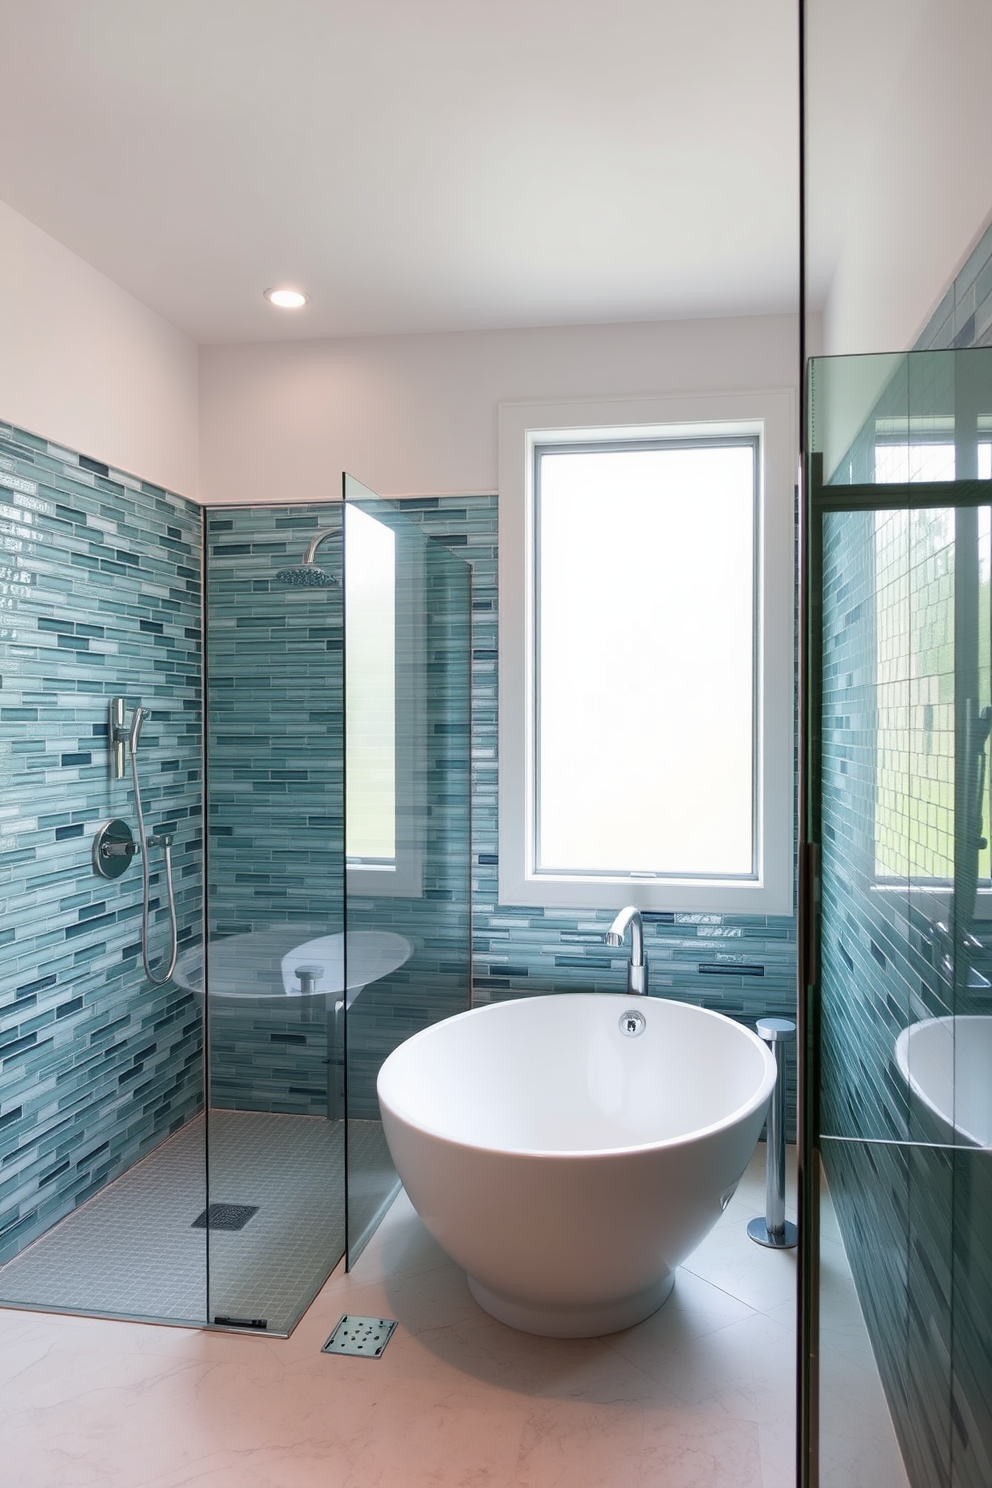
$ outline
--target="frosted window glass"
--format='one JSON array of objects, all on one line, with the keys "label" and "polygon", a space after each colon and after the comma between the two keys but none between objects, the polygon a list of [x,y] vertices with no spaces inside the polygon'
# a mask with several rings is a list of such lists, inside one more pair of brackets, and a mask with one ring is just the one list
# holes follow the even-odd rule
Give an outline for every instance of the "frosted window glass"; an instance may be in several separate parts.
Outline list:
[{"label": "frosted window glass", "polygon": [[537,530],[536,864],[538,872],[750,876],[754,873],[755,536],[756,448],[751,440],[701,446],[567,452],[539,451]]},{"label": "frosted window glass", "polygon": [[396,790],[395,613],[396,561],[394,532],[357,507],[347,505],[344,515],[346,707],[346,852],[348,862],[387,867],[396,863]]}]

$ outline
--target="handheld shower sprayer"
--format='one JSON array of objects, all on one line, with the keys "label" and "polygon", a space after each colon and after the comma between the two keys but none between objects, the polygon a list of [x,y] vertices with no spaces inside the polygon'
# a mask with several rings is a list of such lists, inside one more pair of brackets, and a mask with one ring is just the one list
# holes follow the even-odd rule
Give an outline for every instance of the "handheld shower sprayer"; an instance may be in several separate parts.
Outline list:
[{"label": "handheld shower sprayer", "polygon": [[133,758],[137,748],[144,720],[150,716],[149,710],[137,705],[133,712],[128,739],[129,752]]},{"label": "handheld shower sprayer", "polygon": [[[146,976],[153,985],[162,985],[170,979],[175,969],[178,947],[177,921],[171,858],[172,835],[166,833],[146,837],[137,760],[138,745],[143,724],[150,715],[150,711],[137,705],[133,712],[129,731],[127,735],[137,819],[143,892],[142,915],[142,958]],[[162,958],[153,971],[149,954],[150,882],[149,849],[160,845],[163,851],[169,911],[170,935],[168,956]]]}]

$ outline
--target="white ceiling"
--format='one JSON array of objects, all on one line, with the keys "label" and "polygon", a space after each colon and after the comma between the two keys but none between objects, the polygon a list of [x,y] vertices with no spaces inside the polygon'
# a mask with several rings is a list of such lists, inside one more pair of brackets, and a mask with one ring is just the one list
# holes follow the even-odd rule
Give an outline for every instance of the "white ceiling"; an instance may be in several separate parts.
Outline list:
[{"label": "white ceiling", "polygon": [[[794,308],[796,288],[796,113],[794,0],[454,0],[0,0],[0,50],[5,58],[0,96],[0,198],[201,342],[737,314]],[[262,289],[282,281],[304,286],[313,303],[294,320],[262,302]]]},{"label": "white ceiling", "polygon": [[[795,309],[797,289],[797,63],[796,0],[368,0],[0,0],[0,197],[201,343],[762,313]],[[879,91],[877,74],[868,96],[848,95],[837,149],[823,153],[823,181],[841,198],[851,143]],[[262,302],[263,288],[296,283],[312,295],[311,305],[294,317]],[[813,294],[823,294],[836,244],[827,232],[813,267]],[[862,0],[829,0],[857,32],[866,23]],[[831,196],[826,221],[843,223]],[[886,22],[896,0],[877,0]]]}]

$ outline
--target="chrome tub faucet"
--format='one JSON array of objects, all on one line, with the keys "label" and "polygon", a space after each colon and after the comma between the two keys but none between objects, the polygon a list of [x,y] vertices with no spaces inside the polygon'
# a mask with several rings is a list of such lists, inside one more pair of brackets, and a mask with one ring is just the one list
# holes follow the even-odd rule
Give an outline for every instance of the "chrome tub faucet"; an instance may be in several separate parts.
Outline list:
[{"label": "chrome tub faucet", "polygon": [[631,955],[627,968],[627,992],[636,995],[648,995],[648,966],[644,954],[642,917],[640,910],[633,906],[626,906],[616,917],[605,937],[607,946],[616,947],[622,946],[628,924],[631,928]]}]

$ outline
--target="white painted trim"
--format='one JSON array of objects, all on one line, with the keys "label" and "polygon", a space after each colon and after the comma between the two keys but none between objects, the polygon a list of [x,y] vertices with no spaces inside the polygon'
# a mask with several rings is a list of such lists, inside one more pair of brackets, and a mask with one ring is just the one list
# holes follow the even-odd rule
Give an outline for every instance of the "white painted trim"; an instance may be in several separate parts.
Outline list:
[{"label": "white painted trim", "polygon": [[[794,735],[795,487],[797,466],[797,400],[793,388],[739,392],[538,403],[502,403],[499,412],[499,843],[499,895],[501,904],[558,908],[618,908],[635,901],[642,909],[789,915],[793,911]],[[534,614],[532,529],[534,446],[560,439],[578,443],[635,434],[640,438],[756,433],[760,435],[758,542],[758,621],[756,877],[748,880],[666,879],[536,875],[533,870],[533,723],[529,701],[532,695]]]}]

